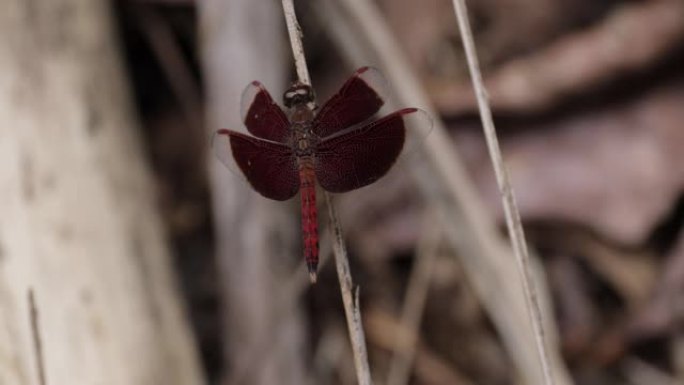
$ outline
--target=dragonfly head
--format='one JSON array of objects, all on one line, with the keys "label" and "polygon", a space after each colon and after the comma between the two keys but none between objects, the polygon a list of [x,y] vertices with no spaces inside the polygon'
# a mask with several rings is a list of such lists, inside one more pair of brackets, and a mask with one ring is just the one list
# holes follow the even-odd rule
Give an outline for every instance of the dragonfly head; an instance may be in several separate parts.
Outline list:
[{"label": "dragonfly head", "polygon": [[291,108],[297,105],[301,105],[311,103],[314,101],[314,94],[312,88],[308,85],[298,82],[290,87],[284,94],[283,98],[284,100],[284,104],[287,108]]}]

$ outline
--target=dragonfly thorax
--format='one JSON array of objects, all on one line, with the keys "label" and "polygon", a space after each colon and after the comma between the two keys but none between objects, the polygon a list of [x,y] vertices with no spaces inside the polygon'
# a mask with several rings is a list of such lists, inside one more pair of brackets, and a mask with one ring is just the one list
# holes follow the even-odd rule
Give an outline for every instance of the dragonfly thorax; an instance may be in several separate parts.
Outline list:
[{"label": "dragonfly thorax", "polygon": [[291,126],[294,150],[297,156],[308,156],[313,154],[313,150],[318,138],[313,132],[311,128],[314,115],[313,109],[306,103],[294,105],[291,109],[289,118]]},{"label": "dragonfly thorax", "polygon": [[306,125],[310,123],[313,119],[314,115],[313,111],[308,105],[304,104],[295,105],[291,110],[289,118],[290,122],[295,125],[299,124],[300,125]]},{"label": "dragonfly thorax", "polygon": [[315,134],[312,133],[310,123],[309,121],[301,123],[292,123],[293,135],[293,145],[295,153],[299,157],[312,155],[314,151],[318,139]]}]

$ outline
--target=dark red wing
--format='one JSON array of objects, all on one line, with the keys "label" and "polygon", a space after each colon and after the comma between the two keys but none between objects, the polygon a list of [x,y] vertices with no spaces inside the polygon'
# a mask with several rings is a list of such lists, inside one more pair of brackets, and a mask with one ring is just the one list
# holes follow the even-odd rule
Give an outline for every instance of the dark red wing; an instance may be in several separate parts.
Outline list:
[{"label": "dark red wing", "polygon": [[251,134],[257,137],[268,140],[283,143],[286,141],[290,133],[290,125],[287,117],[281,108],[272,98],[266,89],[258,81],[254,81],[243,92],[241,109],[243,122]]},{"label": "dark red wing", "polygon": [[351,76],[334,96],[323,105],[313,121],[313,132],[322,138],[331,135],[351,126],[362,122],[370,118],[378,111],[384,103],[380,90],[383,86],[384,81],[381,74],[376,69],[369,67],[362,67]]},{"label": "dark red wing", "polygon": [[[266,141],[226,129],[216,131],[213,141],[213,146],[219,158],[229,168],[233,159],[253,188],[265,197],[276,200],[286,200],[292,198],[297,192],[299,188],[299,178],[295,156],[289,147],[278,143]],[[232,159],[228,158],[232,152]]]},{"label": "dark red wing", "polygon": [[328,191],[337,193],[353,190],[371,184],[387,173],[398,157],[406,140],[407,132],[405,118],[421,110],[410,108],[397,111],[378,120],[345,133],[325,139],[317,146],[315,154],[315,170],[317,178],[321,186]]}]

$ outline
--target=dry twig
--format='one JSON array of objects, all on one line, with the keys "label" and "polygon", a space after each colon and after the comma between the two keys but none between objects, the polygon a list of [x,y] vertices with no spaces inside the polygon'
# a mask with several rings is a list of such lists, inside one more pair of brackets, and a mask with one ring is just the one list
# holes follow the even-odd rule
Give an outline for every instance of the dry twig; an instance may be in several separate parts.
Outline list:
[{"label": "dry twig", "polygon": [[[358,300],[358,288],[353,294],[353,284],[350,272],[348,259],[342,231],[332,200],[326,191],[324,194],[328,209],[333,240],[333,248],[347,322],[348,329],[353,350],[358,382],[361,385],[368,385],[372,383],[371,379],[366,346]],[[283,7],[297,72],[300,82],[311,85],[301,40],[301,31],[297,21],[292,0],[282,0]]]},{"label": "dry twig", "polygon": [[435,222],[435,216],[429,213],[424,220],[425,224],[421,239],[417,249],[414,265],[410,276],[400,322],[402,329],[407,331],[398,336],[388,374],[387,385],[404,385],[408,383],[415,353],[418,331],[423,313],[430,283],[434,264],[438,252],[438,248],[441,232],[437,229],[432,229],[431,224]]},{"label": "dry twig", "polygon": [[[543,383],[539,369],[539,362],[534,347],[534,338],[527,314],[525,300],[513,258],[497,232],[453,146],[441,121],[435,120],[433,130],[425,142],[425,165],[414,163],[418,185],[439,214],[445,237],[451,246],[455,248],[475,290],[500,332],[513,361],[524,378],[531,383]],[[421,108],[436,116],[427,97],[377,8],[366,0],[345,0],[340,2],[322,1],[319,6],[319,13],[346,57],[356,65],[372,63],[383,69],[396,93],[398,103]],[[571,380],[560,357],[555,338],[551,339],[554,374],[558,383],[570,384]],[[545,317],[549,322],[550,330],[554,330],[551,318]],[[548,300],[548,293],[542,289],[543,299]],[[545,306],[545,311],[550,312],[550,306]]]},{"label": "dry twig", "polygon": [[32,337],[36,362],[36,367],[39,381],[39,385],[45,385],[47,384],[46,380],[44,362],[43,345],[40,331],[39,316],[38,309],[35,300],[33,289],[29,289],[28,294],[28,299],[30,316]]},{"label": "dry twig", "polygon": [[464,0],[454,0],[453,3],[468,63],[469,70],[477,99],[479,111],[489,152],[493,165],[502,198],[508,231],[522,280],[528,312],[533,329],[540,362],[543,372],[545,383],[550,385],[554,383],[546,347],[541,308],[531,271],[528,252],[520,217],[508,173],[505,167],[499,146],[492,115],[487,98],[478,61],[473,37]]}]

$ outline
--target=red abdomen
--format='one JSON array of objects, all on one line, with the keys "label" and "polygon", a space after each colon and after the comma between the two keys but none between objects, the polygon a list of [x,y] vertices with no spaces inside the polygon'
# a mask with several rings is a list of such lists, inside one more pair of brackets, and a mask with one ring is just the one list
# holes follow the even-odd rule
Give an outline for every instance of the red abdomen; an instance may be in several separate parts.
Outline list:
[{"label": "red abdomen", "polygon": [[316,197],[315,174],[311,162],[307,160],[300,160],[299,165],[300,190],[301,200],[302,232],[303,236],[304,256],[312,283],[316,281],[316,275],[319,258],[318,231]]}]

